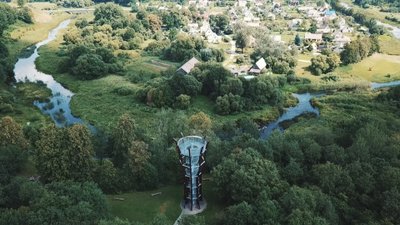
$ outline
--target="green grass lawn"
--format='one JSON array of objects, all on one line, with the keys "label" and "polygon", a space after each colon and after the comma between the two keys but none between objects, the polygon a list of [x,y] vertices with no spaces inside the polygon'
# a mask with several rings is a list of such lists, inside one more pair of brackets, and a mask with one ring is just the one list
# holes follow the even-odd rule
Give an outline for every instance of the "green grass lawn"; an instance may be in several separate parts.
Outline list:
[{"label": "green grass lawn", "polygon": [[349,65],[339,68],[334,72],[343,76],[347,76],[347,78],[354,79],[360,78],[368,81],[375,82],[385,82],[400,79],[400,56],[394,56],[379,54],[374,54],[373,56],[369,57],[358,63]]},{"label": "green grass lawn", "polygon": [[[150,191],[140,192],[134,192],[115,195],[108,195],[107,198],[113,215],[133,221],[145,222],[145,223],[149,222],[158,214],[165,214],[170,221],[175,221],[181,212],[180,203],[182,199],[183,191],[183,185],[171,185]],[[224,205],[217,201],[217,196],[212,190],[211,183],[208,181],[204,181],[204,195],[207,202],[207,208],[200,215],[205,217],[207,224],[215,224],[215,215],[223,210]],[[161,191],[161,195],[151,196],[152,193],[156,193]],[[124,199],[123,201],[114,199],[115,197]]]},{"label": "green grass lawn", "polygon": [[400,40],[393,37],[389,35],[382,35],[379,37],[379,41],[381,52],[390,55],[400,55]]}]

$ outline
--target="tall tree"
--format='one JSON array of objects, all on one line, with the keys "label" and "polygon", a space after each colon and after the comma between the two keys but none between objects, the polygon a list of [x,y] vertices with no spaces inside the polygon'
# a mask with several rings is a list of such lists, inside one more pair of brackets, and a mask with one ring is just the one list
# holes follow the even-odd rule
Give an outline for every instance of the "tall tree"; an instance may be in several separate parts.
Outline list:
[{"label": "tall tree", "polygon": [[300,37],[299,34],[296,34],[294,41],[295,45],[300,46],[302,42]]},{"label": "tall tree", "polygon": [[243,54],[244,51],[244,48],[248,47],[248,46],[250,43],[250,39],[249,35],[245,32],[244,31],[240,31],[236,33],[236,43],[235,41],[236,47],[241,48]]},{"label": "tall tree", "polygon": [[122,167],[125,162],[127,161],[128,157],[128,151],[131,146],[132,141],[134,141],[136,137],[135,132],[136,127],[134,119],[130,115],[125,113],[119,119],[117,125],[112,132],[113,144],[112,154],[114,162],[117,167]]},{"label": "tall tree", "polygon": [[86,181],[91,179],[91,174],[93,167],[92,161],[93,153],[93,148],[89,131],[81,125],[75,125],[66,129],[57,128],[53,125],[45,128],[41,132],[41,138],[36,142],[37,149],[35,155],[35,164],[40,174],[46,182],[67,180],[82,181]]},{"label": "tall tree", "polygon": [[267,190],[268,195],[278,194],[281,183],[278,171],[274,163],[265,159],[256,151],[254,149],[248,148],[249,149],[235,151],[226,158],[212,171],[212,175],[216,184],[216,188],[227,201],[232,200],[236,202],[245,201],[251,203],[255,201],[263,190]]},{"label": "tall tree", "polygon": [[0,146],[13,145],[17,145],[23,148],[29,147],[28,146],[28,142],[25,137],[23,133],[22,127],[16,122],[15,122],[13,118],[8,116],[6,116],[1,119],[0,124]]},{"label": "tall tree", "polygon": [[94,152],[90,132],[86,127],[82,125],[76,124],[71,127],[67,128],[66,135],[67,145],[65,151],[70,162],[68,166],[69,175],[73,180],[78,181],[86,181],[90,180],[93,168],[93,164],[92,157],[94,156]]},{"label": "tall tree", "polygon": [[189,126],[194,134],[199,134],[204,136],[210,134],[212,126],[212,122],[210,118],[203,112],[198,112],[200,113],[193,114],[189,119]]}]

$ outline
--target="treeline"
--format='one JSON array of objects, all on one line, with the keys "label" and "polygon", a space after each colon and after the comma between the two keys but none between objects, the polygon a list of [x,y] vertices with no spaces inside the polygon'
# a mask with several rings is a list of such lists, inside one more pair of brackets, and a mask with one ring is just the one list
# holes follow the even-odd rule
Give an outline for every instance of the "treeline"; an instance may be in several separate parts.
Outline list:
[{"label": "treeline", "polygon": [[221,62],[225,60],[224,52],[220,49],[208,48],[204,41],[201,37],[195,37],[188,35],[184,33],[180,33],[175,36],[172,42],[168,40],[162,42],[156,41],[150,43],[144,50],[144,51],[150,55],[159,56],[167,60],[178,62],[186,61],[192,58],[192,57],[196,57],[204,61],[212,61]]},{"label": "treeline", "polygon": [[369,30],[370,33],[373,34],[381,35],[385,32],[383,27],[377,24],[376,20],[372,18],[368,18],[364,13],[359,12],[355,12],[353,8],[347,8],[341,5],[339,1],[340,0],[330,0],[331,7],[338,11],[348,16],[352,16],[354,19],[354,21],[362,25],[366,26]]},{"label": "treeline", "polygon": [[95,3],[91,0],[59,0],[54,2],[59,6],[61,6],[67,8],[82,8],[90,6],[94,4]]},{"label": "treeline", "polygon": [[287,83],[287,78],[283,76],[271,77],[261,77],[248,80],[241,78],[233,77],[232,74],[221,65],[214,63],[203,63],[198,65],[187,75],[183,75],[171,70],[164,72],[161,77],[148,81],[142,89],[138,91],[137,96],[141,101],[153,106],[160,107],[172,107],[186,109],[190,104],[192,98],[200,94],[215,102],[215,110],[221,115],[234,114],[244,111],[252,110],[261,108],[264,104],[276,105],[281,104],[284,98],[280,88]]},{"label": "treeline", "polygon": [[372,35],[368,37],[358,37],[357,40],[352,41],[344,46],[344,50],[339,54],[335,53],[331,51],[323,51],[322,54],[311,59],[311,64],[309,67],[310,71],[315,75],[326,74],[332,72],[341,64],[346,65],[360,62],[360,61],[369,56],[375,53],[380,52],[380,47],[378,38],[376,35]]},{"label": "treeline", "polygon": [[60,6],[70,8],[82,8],[90,6],[94,4],[101,3],[106,3],[110,2],[121,5],[125,6],[129,6],[131,4],[131,0],[31,0],[31,2],[48,2],[55,3]]},{"label": "treeline", "polygon": [[0,61],[0,82],[11,81],[13,78],[13,72],[12,72],[14,60],[9,58],[9,51],[7,48],[6,44],[9,40],[8,37],[4,37],[4,33],[8,28],[9,26],[13,24],[18,20],[22,21],[26,23],[33,23],[31,11],[27,7],[13,8],[8,5],[8,4],[0,2]]},{"label": "treeline", "polygon": [[368,7],[368,5],[383,6],[387,5],[389,8],[393,8],[392,10],[397,13],[400,8],[400,2],[393,0],[354,0],[354,3],[360,6],[364,7]]},{"label": "treeline", "polygon": [[342,63],[346,65],[359,62],[363,59],[367,57],[372,55],[373,53],[380,52],[380,49],[378,37],[375,35],[373,35],[369,37],[360,37],[356,40],[349,43],[345,45],[344,49],[340,54],[340,56]]}]

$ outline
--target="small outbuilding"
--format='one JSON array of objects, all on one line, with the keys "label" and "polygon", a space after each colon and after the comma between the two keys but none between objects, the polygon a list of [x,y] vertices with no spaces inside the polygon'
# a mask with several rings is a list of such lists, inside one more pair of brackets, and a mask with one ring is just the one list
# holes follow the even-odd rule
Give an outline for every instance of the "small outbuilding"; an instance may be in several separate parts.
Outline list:
[{"label": "small outbuilding", "polygon": [[250,68],[249,73],[252,74],[260,74],[266,67],[266,63],[264,58],[261,58]]},{"label": "small outbuilding", "polygon": [[195,65],[201,61],[198,60],[194,57],[191,58],[191,59],[184,64],[179,68],[178,69],[176,72],[177,73],[184,75],[188,74],[195,66]]}]

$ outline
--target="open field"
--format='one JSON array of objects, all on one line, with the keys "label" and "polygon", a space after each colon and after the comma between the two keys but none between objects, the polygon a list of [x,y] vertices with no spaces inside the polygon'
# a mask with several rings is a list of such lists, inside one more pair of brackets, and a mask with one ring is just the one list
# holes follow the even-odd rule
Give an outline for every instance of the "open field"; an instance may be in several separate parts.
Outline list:
[{"label": "open field", "polygon": [[397,80],[400,79],[400,56],[394,56],[379,54],[375,54],[371,56],[356,64],[353,64],[338,68],[335,72],[341,76],[345,77],[346,76],[352,78],[360,78],[368,81],[375,82],[385,82],[393,80]]},{"label": "open field", "polygon": [[[117,195],[108,195],[107,198],[110,205],[112,214],[119,217],[128,219],[132,221],[149,222],[158,214],[165,214],[170,221],[174,222],[181,212],[180,206],[180,202],[182,198],[182,191],[183,187],[180,185],[172,185],[153,190],[151,191],[126,193]],[[211,184],[205,181],[204,192],[205,197],[208,204],[206,210],[198,215],[204,216],[207,224],[215,224],[215,215],[222,210],[224,205],[217,201],[217,197],[212,190]],[[156,193],[161,191],[161,195],[151,196],[152,193]],[[115,197],[124,198],[124,201],[116,200]]]},{"label": "open field", "polygon": [[[355,4],[354,4],[352,0],[342,0],[340,1],[348,4],[356,10],[356,12],[361,12],[366,15],[367,15],[367,17],[376,19],[382,21],[382,22],[398,26],[399,24],[396,23],[392,21],[385,19],[385,16],[391,16],[395,15],[396,17],[396,14],[384,12],[381,12],[379,7],[371,5],[370,6],[369,8],[363,8]],[[400,18],[400,16],[397,15],[397,18]]]},{"label": "open field", "polygon": [[379,41],[380,47],[381,52],[386,54],[393,55],[400,55],[400,40],[388,35],[383,35],[379,37]]},{"label": "open field", "polygon": [[[7,46],[10,50],[10,54],[11,58],[16,58],[19,54],[21,50],[27,47],[43,40],[48,36],[48,32],[53,28],[57,26],[61,22],[71,16],[64,13],[60,13],[52,15],[48,15],[47,13],[37,9],[35,9],[36,3],[34,4],[30,4],[30,8],[34,8],[33,13],[35,20],[37,19],[34,24],[27,24],[19,22],[11,26],[9,34],[10,38],[15,41],[7,42]],[[39,8],[41,7],[39,3]]]},{"label": "open field", "polygon": [[298,64],[295,70],[298,77],[305,78],[311,81],[311,84],[307,85],[311,90],[326,89],[338,89],[357,86],[362,87],[367,87],[369,82],[386,82],[400,79],[400,56],[380,54],[374,54],[373,56],[369,57],[358,63],[339,67],[332,73],[340,78],[339,82],[325,81],[321,79],[325,75],[317,76],[310,73],[307,68],[311,64],[308,62],[313,56],[301,54],[299,56]]}]

